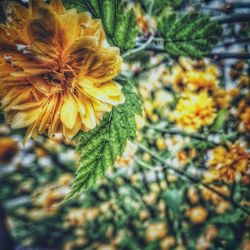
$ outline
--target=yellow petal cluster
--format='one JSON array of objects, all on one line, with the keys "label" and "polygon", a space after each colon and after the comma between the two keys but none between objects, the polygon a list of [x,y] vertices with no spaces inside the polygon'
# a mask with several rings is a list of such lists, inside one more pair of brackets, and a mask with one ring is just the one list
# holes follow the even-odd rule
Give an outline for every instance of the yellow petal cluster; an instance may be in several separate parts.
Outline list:
[{"label": "yellow petal cluster", "polygon": [[192,61],[189,59],[181,58],[179,64],[175,64],[167,75],[164,79],[165,83],[172,84],[175,91],[179,92],[185,90],[193,91],[206,90],[213,90],[218,87],[219,77],[219,72],[218,68],[214,65],[209,65],[204,67],[200,67],[199,62]]},{"label": "yellow petal cluster", "polygon": [[221,146],[219,146],[213,149],[212,154],[212,159],[208,161],[208,165],[210,169],[211,172],[216,174],[218,178],[226,182],[233,182],[239,180],[239,179],[242,175],[247,173],[249,156],[245,149],[238,143],[234,143],[236,144],[228,144],[227,147]]},{"label": "yellow petal cluster", "polygon": [[40,134],[51,136],[61,131],[66,138],[71,138],[81,130],[93,129],[105,113],[111,110],[113,106],[125,102],[121,90],[121,86],[112,79],[119,74],[122,60],[118,48],[108,46],[103,28],[100,20],[94,19],[87,13],[77,13],[76,9],[65,10],[60,0],[51,0],[49,4],[41,0],[30,0],[28,9],[13,1],[8,1],[5,7],[6,23],[0,25],[0,103],[5,115],[6,121],[13,129],[28,128],[24,141],[31,137],[35,138]]},{"label": "yellow petal cluster", "polygon": [[239,103],[238,112],[238,116],[240,120],[240,130],[244,132],[250,132],[250,107],[249,100],[250,94],[248,94],[247,99],[248,100],[243,100]]},{"label": "yellow petal cluster", "polygon": [[179,126],[188,132],[193,132],[198,131],[201,127],[212,124],[214,120],[216,115],[216,111],[213,100],[206,91],[200,91],[199,93],[185,92],[179,100],[175,109],[170,116],[170,119],[174,122]]}]

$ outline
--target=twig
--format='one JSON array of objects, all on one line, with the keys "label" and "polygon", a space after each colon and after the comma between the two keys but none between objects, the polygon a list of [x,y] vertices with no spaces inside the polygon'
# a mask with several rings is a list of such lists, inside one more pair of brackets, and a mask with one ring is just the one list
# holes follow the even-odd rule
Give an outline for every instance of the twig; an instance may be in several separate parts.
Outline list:
[{"label": "twig", "polygon": [[212,58],[216,60],[229,59],[250,59],[250,53],[209,53],[209,54],[205,56],[211,58]]},{"label": "twig", "polygon": [[196,133],[188,133],[184,131],[175,129],[165,129],[159,128],[152,126],[145,126],[150,129],[154,129],[156,131],[172,135],[180,135],[185,137],[189,137],[197,140],[206,141],[213,144],[217,144],[217,143],[213,141],[208,139],[207,137],[200,135]]},{"label": "twig", "polygon": [[129,51],[123,54],[122,56],[124,59],[136,54],[142,51],[148,47],[153,40],[154,38],[154,34],[152,34],[149,38],[146,43],[145,43],[139,47],[135,49]]},{"label": "twig", "polygon": [[249,22],[250,20],[250,14],[248,13],[239,13],[241,14],[236,13],[238,14],[227,15],[229,16],[224,16],[214,17],[213,20],[216,21],[221,24],[229,23],[242,22]]}]

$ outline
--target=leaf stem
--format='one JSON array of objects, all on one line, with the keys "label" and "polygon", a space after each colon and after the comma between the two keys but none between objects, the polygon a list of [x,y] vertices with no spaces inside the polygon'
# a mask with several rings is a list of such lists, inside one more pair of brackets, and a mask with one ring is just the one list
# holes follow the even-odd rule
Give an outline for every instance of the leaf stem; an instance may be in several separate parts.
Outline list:
[{"label": "leaf stem", "polygon": [[249,211],[244,207],[240,205],[236,202],[232,200],[231,201],[231,197],[229,197],[219,192],[207,184],[200,181],[201,180],[196,178],[192,176],[191,176],[184,172],[171,165],[167,164],[163,158],[162,158],[156,153],[149,149],[145,146],[143,144],[137,143],[138,148],[139,148],[145,152],[149,153],[153,158],[161,163],[162,163],[165,168],[173,171],[179,175],[180,176],[195,184],[199,184],[199,185],[216,194],[225,200],[231,202],[231,204],[238,208],[248,215],[250,216],[250,211]]},{"label": "leaf stem", "polygon": [[[220,134],[219,139],[220,139],[218,142],[213,139],[208,137],[208,136],[197,134],[199,133],[189,133],[181,130],[169,128],[159,128],[154,126],[150,126],[146,125],[145,127],[150,129],[154,129],[156,131],[164,133],[171,135],[179,135],[185,137],[189,137],[193,139],[201,141],[205,141],[215,146],[223,144],[225,141],[230,140],[231,140],[236,137],[236,134],[233,133],[229,134]],[[218,135],[217,133],[216,135]]]},{"label": "leaf stem", "polygon": [[142,51],[148,47],[150,45],[154,38],[154,34],[151,34],[151,35],[147,41],[147,42],[142,45],[139,47],[124,53],[122,56],[124,59],[136,54]]}]

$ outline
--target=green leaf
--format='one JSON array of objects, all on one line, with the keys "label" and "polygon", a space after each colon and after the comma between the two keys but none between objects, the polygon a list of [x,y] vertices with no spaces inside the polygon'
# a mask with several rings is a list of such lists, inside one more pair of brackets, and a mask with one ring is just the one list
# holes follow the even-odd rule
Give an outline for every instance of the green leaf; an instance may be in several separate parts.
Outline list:
[{"label": "green leaf", "polygon": [[177,214],[181,214],[181,210],[180,207],[182,203],[183,199],[183,195],[182,191],[180,191],[176,189],[168,189],[170,190],[166,190],[162,195],[166,202],[166,203],[173,212]]},{"label": "green leaf", "polygon": [[195,13],[174,13],[164,17],[159,21],[158,26],[161,36],[165,39],[164,46],[168,53],[174,56],[184,56],[196,58],[200,58],[210,52],[218,41],[222,33],[222,29],[218,23],[210,19],[209,16],[199,13]]},{"label": "green leaf", "polygon": [[73,2],[77,6],[80,4],[88,11],[92,14],[93,18],[97,18],[102,20],[102,23],[108,39],[110,45],[119,47],[123,51],[133,48],[135,44],[138,31],[136,23],[136,17],[133,9],[126,12],[123,5],[122,0],[76,0],[74,1],[66,1],[69,2]]},{"label": "green leaf", "polygon": [[124,81],[119,81],[123,86],[123,93],[126,99],[125,103],[113,108],[111,112],[106,114],[98,127],[88,132],[82,132],[79,141],[77,150],[80,154],[79,167],[77,172],[77,176],[73,183],[71,191],[67,199],[72,197],[79,193],[88,189],[98,181],[103,176],[104,176],[108,168],[113,166],[118,156],[122,156],[128,139],[133,140],[136,135],[136,129],[135,114],[141,114],[141,103],[139,98],[132,83]]},{"label": "green leaf", "polygon": [[80,13],[81,12],[87,11],[86,7],[83,5],[82,1],[78,0],[62,0],[63,4],[66,9],[78,9],[76,10]]},{"label": "green leaf", "polygon": [[213,132],[218,132],[223,128],[226,121],[228,117],[228,110],[224,109],[221,109],[218,113],[218,114],[213,125],[211,126],[210,131]]},{"label": "green leaf", "polygon": [[157,16],[161,15],[164,11],[165,10],[170,7],[174,9],[180,7],[180,6],[183,1],[184,0],[140,0],[140,2],[143,8],[146,12],[149,12],[152,7],[152,15]]},{"label": "green leaf", "polygon": [[245,220],[245,218],[244,213],[240,210],[239,209],[237,210],[231,211],[225,214],[214,217],[210,220],[210,223],[221,224],[226,225],[231,224],[235,224],[240,222],[241,221]]}]

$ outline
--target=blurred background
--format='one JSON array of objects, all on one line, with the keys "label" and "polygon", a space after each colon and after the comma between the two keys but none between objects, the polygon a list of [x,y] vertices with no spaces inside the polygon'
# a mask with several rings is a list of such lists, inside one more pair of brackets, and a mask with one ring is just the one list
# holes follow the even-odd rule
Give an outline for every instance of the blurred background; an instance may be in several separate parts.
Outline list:
[{"label": "blurred background", "polygon": [[[75,199],[61,203],[69,191],[77,166],[78,155],[75,151],[76,142],[64,140],[60,135],[53,138],[39,137],[38,141],[30,140],[24,147],[21,142],[24,132],[11,130],[4,122],[4,118],[1,113],[0,138],[0,250],[10,249],[101,250],[144,250],[173,249],[250,250],[250,178],[249,174],[250,112],[250,50],[250,1],[156,1],[150,16],[148,10],[152,0],[126,1],[126,7],[135,9],[140,33],[149,35],[158,15],[175,11],[198,10],[220,19],[224,29],[222,39],[211,54],[202,60],[192,60],[188,58],[171,58],[166,54],[159,54],[153,50],[145,51],[133,57],[128,57],[124,63],[122,74],[135,82],[142,100],[144,109],[143,115],[136,118],[138,130],[136,141],[128,143],[124,155],[117,160],[114,168],[95,186]],[[74,1],[65,1],[67,6],[74,7]],[[140,37],[138,43],[145,38]]]}]

